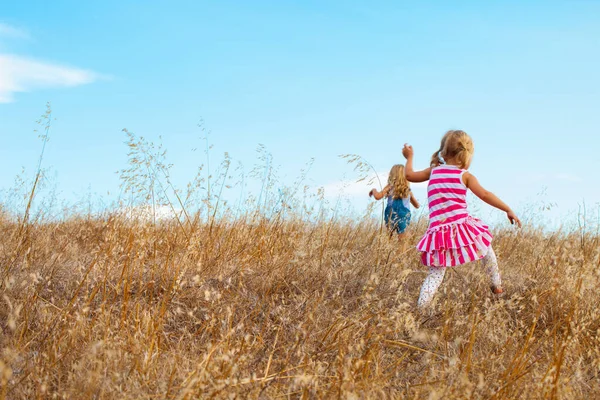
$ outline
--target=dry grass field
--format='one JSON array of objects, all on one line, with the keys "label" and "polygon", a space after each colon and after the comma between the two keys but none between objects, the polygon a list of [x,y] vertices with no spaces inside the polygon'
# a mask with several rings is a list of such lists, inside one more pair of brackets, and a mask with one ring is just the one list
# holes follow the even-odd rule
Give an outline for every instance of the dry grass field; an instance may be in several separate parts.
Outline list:
[{"label": "dry grass field", "polygon": [[[413,245],[426,227],[426,221],[415,219],[408,233],[406,252],[380,228],[380,222],[369,217],[349,219],[327,205],[320,192],[312,199],[286,188],[275,190],[271,157],[259,150],[260,165],[251,173],[263,181],[261,193],[241,208],[230,207],[221,197],[230,175],[229,157],[210,171],[207,145],[207,161],[185,193],[173,190],[164,151],[128,132],[129,167],[121,172],[122,188],[146,204],[191,205],[179,218],[166,221],[136,220],[114,211],[97,214],[68,211],[60,219],[47,216],[52,204],[35,195],[43,181],[42,150],[35,180],[16,180],[22,204],[0,202],[0,399],[47,399],[345,398],[478,399],[600,399],[600,295],[600,235],[582,218],[580,227],[554,231],[543,230],[535,214],[521,231],[506,227],[495,231],[494,247],[503,273],[505,296],[494,298],[478,263],[461,266],[449,272],[431,308],[420,314],[415,305],[426,272]],[[372,167],[358,156],[346,156],[359,172]],[[50,124],[50,108],[42,118],[44,149]],[[296,204],[280,204],[281,195]],[[294,187],[301,188],[303,172]]]},{"label": "dry grass field", "polygon": [[[56,398],[72,399],[317,398],[473,398],[496,399],[519,398],[600,398],[599,239],[597,234],[570,232],[544,233],[532,226],[496,231],[495,245],[505,282],[506,296],[493,299],[479,264],[465,265],[448,274],[431,311],[421,316],[414,307],[425,272],[413,248],[404,253],[370,218],[359,221],[330,220],[315,224],[294,217],[241,217],[187,225],[138,223],[111,216],[95,219],[76,217],[60,222],[18,224],[5,213],[0,221],[0,252],[2,305],[0,309],[1,385],[0,398],[19,399]],[[421,221],[412,225],[409,242],[413,244],[426,225]]]}]

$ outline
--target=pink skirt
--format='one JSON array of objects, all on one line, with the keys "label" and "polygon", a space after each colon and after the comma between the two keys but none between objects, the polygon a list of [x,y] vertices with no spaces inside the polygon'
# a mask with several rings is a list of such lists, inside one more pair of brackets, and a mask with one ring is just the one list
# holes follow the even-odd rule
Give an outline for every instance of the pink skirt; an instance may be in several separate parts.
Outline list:
[{"label": "pink skirt", "polygon": [[478,260],[485,257],[490,246],[493,237],[489,231],[489,227],[480,220],[469,216],[465,220],[444,225],[437,226],[434,228],[429,228],[418,244],[417,249],[422,252],[422,263],[427,266],[446,267],[451,267]]}]

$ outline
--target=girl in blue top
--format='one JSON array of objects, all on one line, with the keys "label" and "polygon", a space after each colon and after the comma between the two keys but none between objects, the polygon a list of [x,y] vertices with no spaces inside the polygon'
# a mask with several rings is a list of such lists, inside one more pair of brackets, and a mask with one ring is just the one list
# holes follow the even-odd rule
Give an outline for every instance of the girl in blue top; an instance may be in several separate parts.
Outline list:
[{"label": "girl in blue top", "polygon": [[384,214],[385,222],[390,232],[390,237],[396,232],[400,241],[403,239],[407,227],[410,223],[411,214],[410,209],[410,203],[416,208],[421,207],[409,188],[409,183],[405,176],[404,165],[398,164],[391,168],[388,179],[388,184],[384,187],[382,191],[378,191],[374,188],[369,192],[369,196],[373,196],[377,201],[387,196],[387,202]]}]

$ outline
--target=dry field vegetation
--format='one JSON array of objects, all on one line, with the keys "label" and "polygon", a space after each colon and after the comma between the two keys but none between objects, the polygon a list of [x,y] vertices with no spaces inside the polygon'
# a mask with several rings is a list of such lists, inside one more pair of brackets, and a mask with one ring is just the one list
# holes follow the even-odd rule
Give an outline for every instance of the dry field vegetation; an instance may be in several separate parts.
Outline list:
[{"label": "dry field vegetation", "polygon": [[[0,398],[19,399],[56,398],[72,399],[319,398],[422,398],[427,399],[600,398],[599,238],[598,234],[582,229],[549,233],[531,224],[519,231],[507,228],[495,232],[495,246],[501,265],[507,295],[499,299],[493,298],[479,264],[464,265],[449,273],[430,311],[420,315],[414,307],[425,272],[413,248],[402,254],[397,242],[380,231],[378,222],[368,218],[354,220],[292,213],[247,211],[232,218],[228,212],[213,212],[209,200],[205,211],[182,217],[183,223],[134,221],[109,213],[93,217],[72,215],[59,221],[0,213],[0,253],[2,305],[0,309]],[[407,241],[414,243],[425,228],[424,220],[413,224]],[[130,170],[126,179],[144,181]],[[132,154],[148,152],[133,145]],[[154,172],[163,167],[154,158]]]}]

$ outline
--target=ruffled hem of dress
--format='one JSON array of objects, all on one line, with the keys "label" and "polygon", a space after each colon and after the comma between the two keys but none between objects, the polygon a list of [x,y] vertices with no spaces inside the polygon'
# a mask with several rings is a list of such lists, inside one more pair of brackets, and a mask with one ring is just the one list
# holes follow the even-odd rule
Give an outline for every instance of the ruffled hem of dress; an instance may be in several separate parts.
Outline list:
[{"label": "ruffled hem of dress", "polygon": [[481,259],[486,255],[493,238],[487,225],[475,218],[470,217],[462,221],[439,226],[428,230],[418,244],[417,249],[422,252],[422,261],[424,265],[431,266],[454,266]]}]

